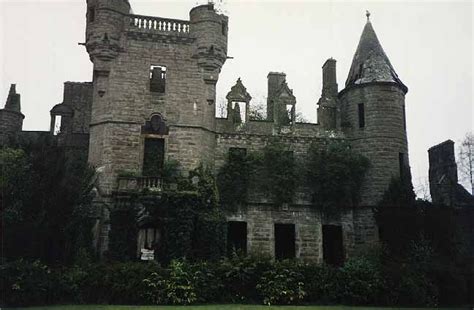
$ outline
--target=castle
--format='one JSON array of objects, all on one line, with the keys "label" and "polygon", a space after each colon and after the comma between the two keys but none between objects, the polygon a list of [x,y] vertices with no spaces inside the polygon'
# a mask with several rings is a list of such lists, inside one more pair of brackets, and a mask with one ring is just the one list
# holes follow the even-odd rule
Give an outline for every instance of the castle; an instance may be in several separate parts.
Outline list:
[{"label": "castle", "polygon": [[[252,120],[249,116],[250,95],[239,78],[227,95],[227,118],[216,118],[216,87],[221,69],[227,59],[228,17],[216,12],[212,3],[191,8],[189,21],[132,14],[129,0],[88,0],[85,47],[93,64],[93,81],[84,83],[68,82],[64,83],[64,101],[51,109],[51,132],[35,133],[22,131],[23,115],[20,108],[20,98],[12,84],[5,108],[0,111],[1,132],[27,136],[50,135],[66,146],[88,154],[88,160],[98,171],[96,206],[98,210],[94,244],[101,253],[108,249],[109,213],[115,203],[115,193],[122,191],[138,191],[144,188],[160,186],[160,180],[153,172],[159,170],[165,160],[174,159],[180,163],[180,169],[185,173],[203,163],[218,171],[230,150],[237,149],[245,151],[261,150],[271,138],[287,146],[297,160],[306,153],[310,144],[324,146],[329,140],[346,140],[353,149],[368,158],[371,164],[362,187],[360,206],[333,216],[311,209],[311,201],[304,195],[296,195],[291,203],[276,205],[264,198],[248,197],[247,205],[226,214],[231,242],[238,244],[248,253],[258,253],[276,256],[294,257],[309,261],[341,261],[360,249],[378,240],[378,231],[371,211],[386,190],[392,177],[398,177],[409,167],[405,115],[405,96],[408,89],[400,80],[380,44],[368,16],[344,88],[339,92],[336,80],[336,59],[328,59],[322,66],[323,81],[321,97],[318,102],[318,124],[298,123],[295,117],[296,99],[283,73],[273,72],[268,73],[267,115],[265,120]],[[138,241],[138,248],[144,247],[143,239],[156,238],[145,229]],[[121,176],[120,171],[136,171],[140,176]]]}]

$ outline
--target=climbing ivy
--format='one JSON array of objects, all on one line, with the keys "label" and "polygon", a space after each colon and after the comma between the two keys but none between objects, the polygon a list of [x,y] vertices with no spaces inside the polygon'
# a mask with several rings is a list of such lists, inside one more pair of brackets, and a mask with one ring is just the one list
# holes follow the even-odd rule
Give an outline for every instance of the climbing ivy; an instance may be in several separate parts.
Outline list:
[{"label": "climbing ivy", "polygon": [[307,182],[311,188],[315,205],[326,209],[330,208],[353,207],[358,205],[361,186],[365,175],[369,167],[370,163],[368,159],[352,150],[347,142],[340,141],[335,141],[329,143],[325,148],[315,144],[312,144],[309,149],[308,160],[305,168]]},{"label": "climbing ivy", "polygon": [[298,179],[297,168],[293,152],[289,150],[286,146],[277,142],[274,142],[267,144],[263,150],[263,160],[262,164],[263,168],[263,178],[265,191],[278,203],[287,203],[291,202],[295,193]]},{"label": "climbing ivy", "polygon": [[317,207],[336,209],[342,207],[355,207],[359,200],[360,189],[366,172],[369,167],[368,159],[352,150],[348,144],[342,141],[330,142],[324,146],[312,144],[308,151],[307,158],[297,163],[293,152],[285,145],[277,141],[269,141],[262,151],[255,151],[251,153],[241,152],[229,153],[226,162],[219,171],[218,178],[219,190],[222,204],[227,207],[239,205],[245,205],[248,189],[251,183],[257,192],[261,190],[277,204],[287,203],[291,202],[300,184],[304,184],[312,192],[313,202]]},{"label": "climbing ivy", "polygon": [[256,162],[254,157],[243,150],[239,149],[231,149],[227,155],[226,161],[222,168],[220,169],[217,177],[219,194],[220,196],[220,203],[228,208],[232,208],[246,203],[248,186],[249,186],[250,176],[255,167]]}]

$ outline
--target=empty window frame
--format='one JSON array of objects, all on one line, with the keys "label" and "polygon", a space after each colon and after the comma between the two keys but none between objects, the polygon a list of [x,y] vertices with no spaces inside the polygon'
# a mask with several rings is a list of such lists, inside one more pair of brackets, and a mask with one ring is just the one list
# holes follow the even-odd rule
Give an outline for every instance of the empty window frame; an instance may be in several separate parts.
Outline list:
[{"label": "empty window frame", "polygon": [[246,148],[242,148],[233,147],[229,148],[229,159],[230,161],[243,159],[246,155],[247,154],[247,150]]},{"label": "empty window frame", "polygon": [[57,115],[55,116],[54,117],[54,122],[53,135],[58,135],[61,131],[62,120],[62,116],[61,115]]},{"label": "empty window frame", "polygon": [[167,68],[165,66],[157,65],[151,65],[150,68],[150,91],[156,93],[165,93]]},{"label": "empty window frame", "polygon": [[399,153],[399,168],[400,178],[403,178],[405,175],[406,167],[405,169],[406,164],[405,159],[405,154],[403,153]]},{"label": "empty window frame", "polygon": [[326,264],[334,266],[341,266],[344,262],[343,239],[342,226],[336,225],[323,225],[322,229],[323,239],[323,259]]},{"label": "empty window frame", "polygon": [[247,223],[240,221],[229,221],[227,224],[227,254],[229,255],[236,254],[240,254],[245,255],[247,252]]},{"label": "empty window frame", "polygon": [[403,120],[403,126],[406,131],[406,114],[405,105],[403,105],[403,116],[402,114]]},{"label": "empty window frame", "polygon": [[144,144],[144,148],[143,167],[142,172],[143,176],[160,176],[162,172],[163,165],[164,159],[164,139],[149,138],[145,138]]},{"label": "empty window frame", "polygon": [[279,260],[295,258],[296,254],[295,243],[295,224],[274,224],[275,250],[275,258]]},{"label": "empty window frame", "polygon": [[365,110],[364,103],[359,103],[358,106],[358,114],[359,128],[364,128],[365,126]]},{"label": "empty window frame", "polygon": [[94,7],[90,7],[88,11],[88,21],[92,23],[93,22],[95,21],[95,9]]}]

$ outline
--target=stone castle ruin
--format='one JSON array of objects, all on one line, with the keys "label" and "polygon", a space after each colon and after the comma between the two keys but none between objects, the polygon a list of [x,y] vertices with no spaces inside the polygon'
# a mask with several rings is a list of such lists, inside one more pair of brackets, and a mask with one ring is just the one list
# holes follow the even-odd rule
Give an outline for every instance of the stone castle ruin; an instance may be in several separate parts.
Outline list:
[{"label": "stone castle ruin", "polygon": [[[368,158],[371,164],[363,184],[359,208],[349,208],[335,216],[314,210],[307,195],[295,195],[291,203],[276,205],[261,195],[249,196],[246,205],[226,214],[231,242],[242,245],[246,252],[273,255],[285,251],[284,256],[319,262],[329,259],[343,260],[359,249],[378,240],[378,232],[372,210],[384,193],[393,177],[398,177],[409,167],[405,113],[405,96],[408,90],[397,75],[382,47],[368,17],[344,87],[339,91],[336,79],[336,59],[328,59],[322,66],[323,83],[321,96],[318,102],[318,123],[296,123],[295,112],[296,99],[284,73],[272,72],[268,74],[267,114],[265,121],[249,119],[249,105],[252,98],[239,78],[227,95],[227,118],[216,118],[216,87],[221,69],[227,59],[228,17],[217,13],[212,4],[201,5],[191,9],[188,21],[132,14],[129,0],[88,0],[85,48],[93,65],[93,81],[83,83],[65,82],[63,102],[51,108],[50,132],[22,132],[23,115],[20,108],[20,97],[12,84],[5,108],[0,111],[1,132],[32,137],[42,135],[51,136],[63,145],[88,154],[88,160],[98,171],[96,206],[98,210],[95,245],[100,253],[108,249],[109,213],[114,207],[117,192],[133,191],[140,192],[143,188],[160,186],[160,178],[152,173],[170,159],[178,161],[183,174],[203,163],[218,172],[230,150],[246,152],[261,150],[271,139],[280,141],[297,159],[304,156],[311,144],[323,147],[331,140],[347,141],[352,149]],[[122,177],[120,171],[135,171],[139,175]]]}]

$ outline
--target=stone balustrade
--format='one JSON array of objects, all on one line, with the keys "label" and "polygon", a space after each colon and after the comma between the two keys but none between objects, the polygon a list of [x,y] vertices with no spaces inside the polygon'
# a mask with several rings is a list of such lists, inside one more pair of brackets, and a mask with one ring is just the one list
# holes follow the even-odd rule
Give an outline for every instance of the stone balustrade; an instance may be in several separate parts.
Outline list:
[{"label": "stone balustrade", "polygon": [[189,21],[156,17],[137,15],[129,15],[128,18],[130,19],[129,30],[136,30],[146,32],[154,32],[176,34],[187,35],[190,30],[190,23]]},{"label": "stone balustrade", "polygon": [[117,192],[138,192],[144,189],[162,190],[162,182],[161,177],[145,176],[136,177],[134,176],[119,176],[117,179]]}]

